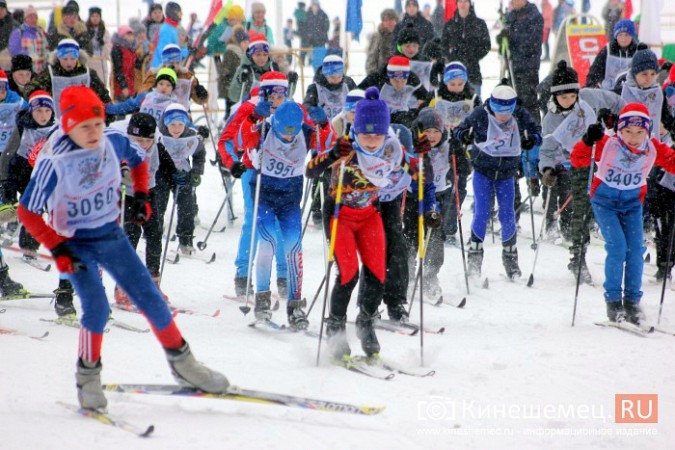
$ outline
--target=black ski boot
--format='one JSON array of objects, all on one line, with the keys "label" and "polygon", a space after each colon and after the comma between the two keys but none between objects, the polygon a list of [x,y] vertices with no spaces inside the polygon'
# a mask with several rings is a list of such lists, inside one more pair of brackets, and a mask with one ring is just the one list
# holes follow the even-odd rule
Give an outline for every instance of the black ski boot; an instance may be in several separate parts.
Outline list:
[{"label": "black ski boot", "polygon": [[73,302],[73,298],[74,290],[72,285],[69,280],[63,279],[59,279],[59,287],[53,291],[56,295],[55,302],[55,310],[58,316],[66,318],[75,319],[76,315],[76,311]]},{"label": "black ski boot", "polygon": [[573,275],[576,280],[578,274],[580,274],[580,283],[591,285],[593,284],[593,281],[585,260],[585,254],[573,253],[568,264],[568,268]]},{"label": "black ski boot", "polygon": [[288,298],[288,294],[287,279],[285,278],[277,278],[277,292],[280,298],[282,299],[286,299]]},{"label": "black ski boot", "polygon": [[271,291],[263,291],[255,294],[255,305],[254,310],[255,318],[259,320],[270,320],[272,316],[271,309]]},{"label": "black ski boot", "polygon": [[297,299],[293,300],[289,300],[287,303],[287,309],[288,321],[289,325],[293,330],[300,331],[307,329],[309,323],[305,312],[302,308],[306,307],[306,299]]},{"label": "black ski boot", "polygon": [[646,317],[639,304],[640,303],[631,302],[624,300],[623,305],[626,320],[634,325],[639,326],[646,321]]},{"label": "black ski boot", "polygon": [[102,366],[100,358],[93,367],[83,362],[82,359],[78,359],[76,370],[76,385],[79,402],[82,408],[101,411],[105,410],[107,406],[107,401],[104,395],[101,384],[100,377]]},{"label": "black ski boot", "polygon": [[[23,285],[19,283],[12,280],[9,275],[9,267],[5,264],[0,270],[0,290],[2,296],[6,296],[17,295],[23,291]],[[2,263],[2,260],[0,256],[0,263]]]},{"label": "black ski boot", "polygon": [[378,317],[377,311],[373,314],[368,314],[362,307],[356,319],[356,326],[357,336],[361,341],[362,348],[368,358],[379,355],[380,350],[380,345],[375,333],[374,322]]},{"label": "black ski boot", "polygon": [[[657,282],[658,281],[663,281],[665,275],[666,276],[667,276],[669,282],[672,278],[671,274],[671,270],[667,270],[666,269],[666,264],[664,263],[658,263],[658,268],[655,277]],[[671,269],[672,269],[672,263],[671,265]]]},{"label": "black ski boot", "polygon": [[405,323],[409,322],[409,315],[404,303],[397,303],[393,305],[387,305],[387,309],[388,315],[390,320],[398,322]]},{"label": "black ski boot", "polygon": [[615,302],[607,302],[606,305],[607,310],[607,314],[609,321],[613,322],[617,322],[625,320],[626,316],[623,305],[620,300]]},{"label": "black ski boot", "polygon": [[483,246],[482,242],[477,242],[472,240],[469,245],[468,252],[468,275],[472,277],[481,277],[481,270],[484,253]]},{"label": "black ski boot", "polygon": [[[235,287],[235,294],[236,296],[240,296],[242,297],[246,295],[246,282],[247,278],[245,277],[235,277],[234,281]],[[250,285],[249,289],[249,293],[253,291]]]},{"label": "black ski boot", "polygon": [[507,276],[510,280],[514,280],[521,277],[522,275],[521,271],[518,265],[518,257],[517,248],[514,246],[503,247],[502,258],[503,263]]},{"label": "black ski boot", "polygon": [[331,314],[325,321],[328,350],[331,357],[337,360],[342,360],[344,356],[349,357],[351,354],[351,350],[346,338],[346,317],[336,317]]}]

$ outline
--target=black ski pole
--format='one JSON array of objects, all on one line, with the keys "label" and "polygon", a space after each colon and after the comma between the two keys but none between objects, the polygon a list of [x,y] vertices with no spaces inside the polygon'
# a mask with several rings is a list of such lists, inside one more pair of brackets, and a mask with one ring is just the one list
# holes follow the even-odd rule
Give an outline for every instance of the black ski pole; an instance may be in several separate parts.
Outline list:
[{"label": "black ski pole", "polygon": [[462,219],[458,182],[457,163],[455,152],[452,152],[453,178],[454,184],[453,188],[455,192],[455,204],[457,215],[458,228],[460,240],[460,247],[461,249],[463,266],[467,295],[470,295],[467,265],[464,244],[462,223],[461,219]]},{"label": "black ski pole", "polygon": [[220,216],[228,200],[227,192],[212,223],[203,241],[199,241],[197,244],[197,248],[202,252],[207,246],[207,242]]},{"label": "black ski pole", "polygon": [[660,325],[660,321],[662,316],[662,311],[664,302],[666,285],[669,277],[671,264],[672,255],[673,247],[675,236],[675,214],[671,214],[670,226],[671,226],[669,235],[668,252],[666,260],[666,265],[662,285],[660,303],[657,324]]}]

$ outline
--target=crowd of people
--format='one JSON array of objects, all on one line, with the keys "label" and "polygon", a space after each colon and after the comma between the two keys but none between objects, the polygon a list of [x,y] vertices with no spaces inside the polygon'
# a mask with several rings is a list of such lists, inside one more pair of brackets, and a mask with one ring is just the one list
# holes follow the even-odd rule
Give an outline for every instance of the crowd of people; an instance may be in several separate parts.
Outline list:
[{"label": "crowd of people", "polygon": [[[81,326],[76,385],[83,408],[104,409],[106,404],[100,384],[100,353],[104,327],[111,312],[98,270],[105,269],[115,280],[114,307],[144,313],[166,352],[173,374],[180,382],[208,392],[226,391],[228,379],[198,363],[173,321],[166,295],[160,290],[164,224],[171,194],[176,204],[178,255],[193,257],[195,222],[210,133],[219,133],[215,150],[218,172],[227,190],[239,179],[243,193],[244,215],[235,261],[231,297],[245,304],[252,293],[257,324],[273,324],[271,265],[276,264],[276,293],[285,301],[289,328],[300,332],[309,326],[303,287],[303,212],[324,235],[332,254],[324,282],[332,284],[325,323],[330,355],[339,362],[352,354],[345,333],[349,303],[358,281],[356,328],[365,355],[376,361],[381,349],[376,333],[382,302],[392,323],[409,323],[407,301],[417,287],[433,302],[442,301],[441,273],[447,247],[467,250],[467,277],[480,285],[487,226],[495,217],[501,226],[502,260],[507,280],[521,278],[518,254],[521,180],[524,176],[531,213],[533,199],[543,194],[546,239],[570,244],[569,272],[578,283],[593,283],[585,258],[594,221],[606,242],[604,294],[609,320],[641,326],[647,321],[640,307],[644,245],[643,228],[656,233],[658,279],[669,278],[675,259],[666,239],[674,225],[673,152],[675,69],[637,41],[635,24],[626,18],[614,23],[609,45],[598,53],[583,87],[576,71],[561,60],[546,79],[539,78],[543,39],[551,28],[537,7],[527,0],[513,0],[495,42],[510,55],[506,78],[484,95],[480,61],[490,52],[491,39],[486,22],[476,15],[472,0],[458,0],[456,13],[441,26],[426,19],[416,0],[406,0],[404,14],[386,8],[369,46],[366,77],[357,81],[347,74],[343,58],[332,53],[323,58],[299,104],[292,100],[299,79],[284,56],[274,58],[274,38],[263,3],[252,3],[249,21],[239,5],[225,7],[207,37],[183,29],[180,4],[151,5],[146,20],[121,26],[110,36],[99,8],[91,8],[86,23],[80,20],[78,4],[72,0],[53,15],[46,33],[31,6],[24,11],[24,23],[10,33],[11,69],[0,73],[0,218],[10,230],[20,219],[19,246],[27,262],[36,258],[41,245],[49,250],[60,274],[54,307],[61,323]],[[301,2],[294,17],[308,46],[328,46],[329,19],[314,0],[306,12]],[[226,98],[227,118],[222,131],[193,125],[190,106],[206,104],[210,95]],[[191,61],[212,53],[220,74],[217,92],[209,93],[193,73]],[[0,255],[0,288],[3,296],[24,295],[23,285],[10,278],[7,265]],[[471,230],[462,236],[461,211],[470,181],[473,194]],[[112,90],[98,62],[110,55],[113,61]],[[146,236],[145,268],[134,251],[142,233]],[[81,323],[72,299],[76,291],[82,303]],[[188,29],[205,29],[192,14]],[[333,260],[338,272],[334,280],[329,278]],[[307,27],[317,31],[321,40],[307,34]]]}]

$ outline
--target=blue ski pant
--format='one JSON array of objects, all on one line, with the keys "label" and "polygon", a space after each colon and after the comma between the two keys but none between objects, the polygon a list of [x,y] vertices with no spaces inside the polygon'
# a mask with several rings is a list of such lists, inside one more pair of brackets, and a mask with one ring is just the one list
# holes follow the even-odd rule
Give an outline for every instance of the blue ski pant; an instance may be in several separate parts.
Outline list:
[{"label": "blue ski pant", "polygon": [[[285,261],[287,269],[288,300],[301,299],[303,266],[302,259],[302,222],[299,198],[279,197],[268,196],[261,194],[257,220],[258,248],[256,263],[256,292],[269,291],[273,256],[277,254],[277,261]],[[281,231],[281,240],[279,241],[279,227]]]},{"label": "blue ski pant", "polygon": [[618,302],[625,301],[635,303],[639,303],[643,294],[641,290],[643,269],[643,255],[646,249],[643,243],[643,209],[639,194],[639,189],[621,191],[601,184],[591,199],[592,206],[595,217],[605,241],[606,254],[605,267],[604,297],[606,302]]},{"label": "blue ski pant", "polygon": [[[244,219],[239,240],[238,252],[235,259],[236,275],[237,278],[246,278],[248,274],[248,267],[251,239],[253,219],[254,201],[255,190],[251,182],[255,175],[255,170],[248,170],[241,176],[241,185],[243,190],[244,202]],[[283,250],[283,245],[278,245],[276,251],[276,266],[277,278],[287,278],[287,265]],[[277,238],[277,242],[282,242],[282,233],[278,221],[274,233]],[[256,242],[254,245],[254,254],[251,259],[255,258]]]},{"label": "blue ski pant", "polygon": [[107,224],[111,231],[102,237],[89,239],[73,239],[66,242],[86,267],[86,270],[80,270],[67,276],[81,300],[82,308],[81,325],[87,329],[102,335],[110,312],[110,308],[99,270],[101,268],[108,272],[155,328],[160,331],[166,328],[172,322],[172,316],[166,303],[150,276],[148,271],[139,258],[123,230],[116,224]]},{"label": "blue ski pant", "polygon": [[[471,227],[473,235],[483,242],[485,237],[488,222],[490,217],[492,193],[494,191],[497,201],[499,207],[498,216],[501,227],[501,235],[503,243],[514,239],[517,231],[514,204],[515,189],[513,177],[498,181],[493,180],[485,176],[478,171],[474,171],[472,180],[474,195],[474,214]],[[514,240],[511,245],[516,244]]]}]

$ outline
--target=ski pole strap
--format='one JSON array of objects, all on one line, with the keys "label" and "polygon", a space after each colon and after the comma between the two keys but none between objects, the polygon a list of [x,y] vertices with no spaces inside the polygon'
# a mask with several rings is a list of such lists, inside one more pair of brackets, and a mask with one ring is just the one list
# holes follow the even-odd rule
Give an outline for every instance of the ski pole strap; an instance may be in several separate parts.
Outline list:
[{"label": "ski pole strap", "polygon": [[332,228],[331,233],[330,245],[329,250],[329,263],[332,263],[334,260],[334,254],[338,223],[341,200],[342,195],[344,174],[345,166],[345,160],[344,157],[341,161],[340,166],[338,180],[338,184],[336,194],[336,199],[334,211],[334,219]]}]

